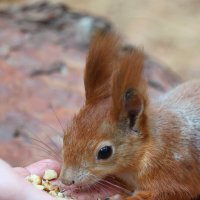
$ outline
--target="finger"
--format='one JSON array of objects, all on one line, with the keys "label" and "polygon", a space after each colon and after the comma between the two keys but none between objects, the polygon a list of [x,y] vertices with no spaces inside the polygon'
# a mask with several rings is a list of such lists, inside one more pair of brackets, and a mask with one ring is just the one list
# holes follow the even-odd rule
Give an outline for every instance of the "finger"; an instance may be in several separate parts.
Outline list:
[{"label": "finger", "polygon": [[0,183],[0,199],[15,200],[36,200],[40,199],[45,200],[55,200],[54,198],[47,194],[35,188],[30,184],[26,182],[23,178],[16,173],[15,172],[5,161],[1,160],[0,161],[0,178],[1,176]]},{"label": "finger", "polygon": [[24,192],[24,198],[20,198],[20,200],[39,200],[37,199],[46,200],[55,200],[55,198],[54,198],[48,194],[43,191],[41,191],[33,187],[32,185],[28,184],[27,183],[26,190]]},{"label": "finger", "polygon": [[14,167],[16,168],[13,168],[15,172],[16,172],[23,177],[25,177],[31,174],[30,173],[26,168],[18,167]]},{"label": "finger", "polygon": [[[59,175],[60,171],[60,164],[56,161],[48,159],[44,159],[46,160],[42,160],[37,162],[30,165],[25,168],[30,174],[36,174],[40,176],[43,176],[46,169],[51,169],[55,170]],[[25,170],[23,173],[26,174]]]},{"label": "finger", "polygon": [[31,174],[36,174],[40,176],[43,176],[45,170],[48,169],[54,169],[59,175],[60,169],[60,165],[57,161],[46,159],[47,160],[42,160],[32,164],[24,168],[20,167],[18,167],[14,168],[15,171],[22,176],[25,177]]}]

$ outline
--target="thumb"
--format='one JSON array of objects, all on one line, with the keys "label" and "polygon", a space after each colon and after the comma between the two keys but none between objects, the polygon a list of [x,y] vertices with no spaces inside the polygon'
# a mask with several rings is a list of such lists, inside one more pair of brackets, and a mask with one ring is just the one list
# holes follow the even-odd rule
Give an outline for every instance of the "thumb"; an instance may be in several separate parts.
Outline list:
[{"label": "thumb", "polygon": [[38,190],[32,186],[32,185],[27,182],[21,177],[4,161],[0,159],[0,199],[5,200],[36,200],[40,199],[45,200],[55,200],[54,198],[42,191]]}]

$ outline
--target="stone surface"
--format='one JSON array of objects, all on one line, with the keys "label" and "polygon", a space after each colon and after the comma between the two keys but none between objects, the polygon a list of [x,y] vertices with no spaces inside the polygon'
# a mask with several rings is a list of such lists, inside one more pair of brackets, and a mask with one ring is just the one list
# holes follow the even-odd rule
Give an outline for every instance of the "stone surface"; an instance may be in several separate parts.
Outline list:
[{"label": "stone surface", "polygon": [[[40,3],[29,6],[17,7],[0,11],[0,157],[6,160],[14,166],[27,164],[42,157],[51,157],[60,160],[60,150],[58,146],[61,142],[63,131],[75,112],[80,108],[84,101],[83,78],[83,70],[86,56],[91,36],[97,30],[112,30],[113,28],[110,22],[84,13],[76,13],[65,6],[60,4],[56,5],[52,5],[45,3]],[[152,97],[161,94],[182,81],[174,74],[168,69],[158,63],[149,56],[146,56],[145,65],[145,72]]]}]

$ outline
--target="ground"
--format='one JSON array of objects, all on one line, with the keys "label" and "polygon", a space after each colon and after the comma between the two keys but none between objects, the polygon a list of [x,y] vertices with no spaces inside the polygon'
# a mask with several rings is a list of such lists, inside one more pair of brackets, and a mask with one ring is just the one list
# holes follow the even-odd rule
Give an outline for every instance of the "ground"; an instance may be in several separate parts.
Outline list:
[{"label": "ground", "polygon": [[[160,0],[162,1],[154,0],[147,1],[145,0],[98,0],[48,0],[52,2],[63,2],[70,6],[70,7],[92,13],[96,15],[104,16],[113,22],[120,32],[122,32],[132,44],[136,44],[144,47],[145,51],[150,52],[152,56],[159,60],[163,63],[167,65],[173,70],[181,75],[185,79],[200,78],[200,61],[199,57],[200,47],[200,11],[200,0],[182,0],[170,1]],[[41,0],[0,0],[5,4],[9,4],[18,2],[23,3],[39,1]]]}]

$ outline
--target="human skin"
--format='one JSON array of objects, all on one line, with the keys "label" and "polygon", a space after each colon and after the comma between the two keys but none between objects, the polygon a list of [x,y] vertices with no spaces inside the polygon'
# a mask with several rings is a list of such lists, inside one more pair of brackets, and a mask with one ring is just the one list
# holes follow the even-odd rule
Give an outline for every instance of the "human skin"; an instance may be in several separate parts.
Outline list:
[{"label": "human skin", "polygon": [[[23,168],[21,167],[12,168],[9,164],[4,161],[0,159],[0,200],[40,200],[38,199],[47,200],[55,200],[55,199],[46,193],[39,190],[34,187],[31,184],[24,180],[25,177],[31,174],[36,174],[40,176],[43,176],[45,170],[48,169],[54,169],[59,175],[60,171],[60,165],[58,162],[48,159],[39,161],[28,166]],[[89,192],[75,193],[69,191],[69,195],[70,193],[75,199],[80,200],[91,200],[96,199],[100,196],[99,195],[98,191]],[[110,196],[109,193],[108,196]]]},{"label": "human skin", "polygon": [[53,169],[59,173],[60,169],[60,165],[56,161],[50,160],[42,160],[38,162],[32,164],[24,168],[19,167],[15,168],[12,168],[9,164],[4,161],[0,159],[0,199],[3,200],[36,200],[40,199],[45,200],[55,200],[54,198],[47,194],[35,188],[29,183],[24,180],[24,176],[25,177],[31,174],[36,174],[42,176],[47,168]]}]

